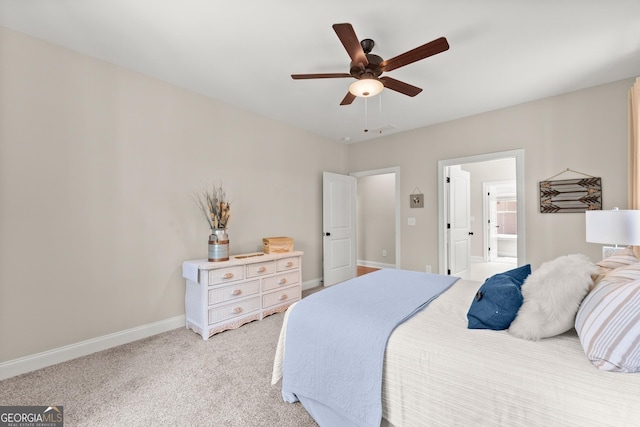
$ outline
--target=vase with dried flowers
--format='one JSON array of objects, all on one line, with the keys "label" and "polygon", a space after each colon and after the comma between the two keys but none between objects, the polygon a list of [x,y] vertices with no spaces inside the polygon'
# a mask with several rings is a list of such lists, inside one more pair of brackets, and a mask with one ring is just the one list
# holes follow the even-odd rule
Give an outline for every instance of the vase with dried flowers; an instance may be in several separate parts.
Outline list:
[{"label": "vase with dried flowers", "polygon": [[208,261],[213,262],[229,260],[229,241],[227,229],[230,218],[230,204],[225,191],[222,185],[214,185],[210,188],[204,189],[197,195],[196,202],[200,209],[204,215],[211,230],[208,243]]}]

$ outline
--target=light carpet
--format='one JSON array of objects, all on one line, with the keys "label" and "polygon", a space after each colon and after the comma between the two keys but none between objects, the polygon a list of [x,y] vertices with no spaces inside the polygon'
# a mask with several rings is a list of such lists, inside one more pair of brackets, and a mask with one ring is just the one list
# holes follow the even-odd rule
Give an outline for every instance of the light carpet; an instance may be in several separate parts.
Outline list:
[{"label": "light carpet", "polygon": [[65,426],[143,426],[160,425],[183,426],[279,426],[304,427],[317,425],[299,403],[291,404],[282,400],[279,384],[273,387],[270,382],[276,346],[284,314],[280,313],[216,335],[205,341],[192,331],[181,328],[22,375],[0,381],[0,405],[63,405]]}]

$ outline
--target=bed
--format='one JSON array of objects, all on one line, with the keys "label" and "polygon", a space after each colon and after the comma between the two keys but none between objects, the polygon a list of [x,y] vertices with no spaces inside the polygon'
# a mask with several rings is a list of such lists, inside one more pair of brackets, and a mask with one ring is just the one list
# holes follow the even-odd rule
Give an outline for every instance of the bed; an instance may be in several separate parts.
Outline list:
[{"label": "bed", "polygon": [[[597,361],[587,353],[575,328],[554,336],[533,340],[519,338],[508,330],[470,329],[468,315],[472,301],[477,298],[482,283],[464,280],[458,280],[436,298],[394,329],[387,342],[382,371],[381,401],[382,413],[381,425],[400,426],[450,426],[467,425],[490,426],[625,426],[638,425],[640,418],[640,374],[613,371],[597,367]],[[590,296],[606,282],[605,272],[624,276],[627,284],[636,282],[640,277],[640,266],[635,259],[601,268],[601,279],[595,289],[593,281],[585,292]],[[286,311],[274,362],[272,383],[277,384],[282,378],[283,360],[286,356],[287,331],[290,315],[302,301]],[[308,408],[303,400],[305,407],[322,427],[334,424]],[[633,263],[632,274],[623,271]]]}]

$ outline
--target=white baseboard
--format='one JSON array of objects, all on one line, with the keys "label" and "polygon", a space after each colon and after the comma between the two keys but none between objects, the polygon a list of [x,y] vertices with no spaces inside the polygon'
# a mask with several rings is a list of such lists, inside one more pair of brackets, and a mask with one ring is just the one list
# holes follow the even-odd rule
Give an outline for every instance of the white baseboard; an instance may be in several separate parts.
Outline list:
[{"label": "white baseboard", "polygon": [[396,268],[396,264],[382,263],[377,262],[362,260],[357,260],[357,265],[376,268]]},{"label": "white baseboard", "polygon": [[175,317],[88,340],[32,355],[0,363],[0,381],[11,377],[60,363],[141,339],[181,327],[185,327],[185,314]]},{"label": "white baseboard", "polygon": [[306,290],[320,286],[323,284],[322,279],[318,278],[319,279],[315,279],[308,281],[306,281],[302,283],[302,291]]},{"label": "white baseboard", "polygon": [[[0,381],[8,378],[67,361],[131,342],[142,339],[184,326],[186,319],[184,314],[175,317],[88,340],[16,359],[0,363]],[[322,278],[303,282],[302,289],[306,290],[322,285]]]}]

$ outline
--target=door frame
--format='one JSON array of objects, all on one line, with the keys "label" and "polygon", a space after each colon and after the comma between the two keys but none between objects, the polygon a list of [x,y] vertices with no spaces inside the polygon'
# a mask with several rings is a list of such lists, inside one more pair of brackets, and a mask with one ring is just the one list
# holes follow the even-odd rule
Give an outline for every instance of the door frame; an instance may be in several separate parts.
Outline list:
[{"label": "door frame", "polygon": [[445,202],[446,180],[445,173],[446,167],[471,163],[476,163],[507,158],[515,158],[516,164],[516,183],[517,205],[518,210],[517,215],[517,225],[518,235],[517,248],[518,254],[517,265],[524,265],[526,262],[526,254],[525,249],[526,245],[525,224],[525,182],[524,159],[524,149],[515,149],[506,151],[442,160],[438,160],[438,234],[439,256],[439,274],[446,274],[448,261],[447,257],[446,236],[446,219],[448,216],[448,208]]},{"label": "door frame", "polygon": [[[355,178],[392,173],[395,174],[395,252],[396,256],[395,263],[395,268],[399,269],[401,265],[401,215],[400,211],[401,207],[400,202],[400,167],[389,167],[380,169],[361,171],[348,174],[355,177]],[[356,198],[357,196],[357,187],[356,189]]]}]

